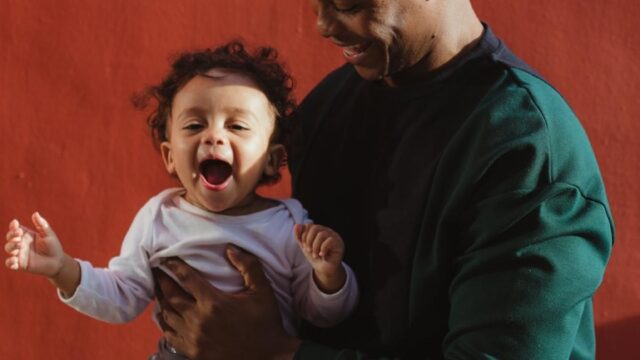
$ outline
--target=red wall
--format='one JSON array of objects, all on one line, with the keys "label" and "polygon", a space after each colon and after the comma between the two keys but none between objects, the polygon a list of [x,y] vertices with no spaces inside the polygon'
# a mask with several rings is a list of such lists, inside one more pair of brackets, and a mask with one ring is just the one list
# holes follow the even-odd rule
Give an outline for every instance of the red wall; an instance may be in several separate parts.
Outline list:
[{"label": "red wall", "polygon": [[[339,52],[315,33],[313,16],[305,0],[152,0],[73,1],[69,0],[0,0],[0,153],[0,226],[4,227],[14,217],[25,221],[33,210],[38,210],[50,220],[69,253],[103,266],[119,249],[120,241],[136,211],[153,194],[171,184],[147,136],[143,114],[133,111],[128,100],[132,93],[159,79],[167,68],[167,55],[189,48],[210,46],[240,35],[251,43],[269,43],[279,48],[298,81],[299,99],[328,71],[342,62]],[[639,29],[640,3],[636,0],[585,1],[575,0],[542,0],[536,1],[493,0],[476,2],[477,11],[512,48],[560,89],[579,115],[590,136],[602,168],[617,226],[617,241],[604,283],[595,299],[599,359],[620,359],[636,353],[635,341],[640,334],[640,266],[640,244],[632,241],[640,231],[640,187],[636,185],[640,174],[640,105]],[[51,286],[44,279],[0,269],[0,359],[74,358],[145,358],[153,349],[159,334],[146,313],[130,325],[114,326],[88,319],[58,302]],[[289,194],[287,180],[265,192],[276,196]]]}]

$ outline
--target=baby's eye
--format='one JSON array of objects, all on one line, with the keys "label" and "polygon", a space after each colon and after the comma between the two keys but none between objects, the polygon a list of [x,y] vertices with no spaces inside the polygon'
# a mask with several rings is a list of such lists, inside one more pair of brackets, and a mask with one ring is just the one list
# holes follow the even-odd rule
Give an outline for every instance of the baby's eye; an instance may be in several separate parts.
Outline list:
[{"label": "baby's eye", "polygon": [[188,122],[190,123],[186,123],[183,127],[183,129],[191,131],[196,131],[201,129],[204,127],[201,123],[195,122]]},{"label": "baby's eye", "polygon": [[238,131],[243,131],[248,130],[250,129],[242,124],[238,123],[233,123],[228,126],[230,129]]}]

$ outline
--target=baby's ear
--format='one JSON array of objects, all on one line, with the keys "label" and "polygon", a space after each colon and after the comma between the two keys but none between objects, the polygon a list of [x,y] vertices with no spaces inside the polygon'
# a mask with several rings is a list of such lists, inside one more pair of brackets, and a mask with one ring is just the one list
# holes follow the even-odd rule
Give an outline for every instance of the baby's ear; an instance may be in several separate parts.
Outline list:
[{"label": "baby's ear", "polygon": [[271,144],[268,150],[268,156],[267,163],[265,169],[265,175],[269,176],[273,176],[277,174],[286,154],[286,150],[282,144]]},{"label": "baby's ear", "polygon": [[170,142],[166,141],[165,141],[160,144],[160,150],[165,166],[166,169],[169,174],[174,175],[176,174],[174,161],[173,158]]}]

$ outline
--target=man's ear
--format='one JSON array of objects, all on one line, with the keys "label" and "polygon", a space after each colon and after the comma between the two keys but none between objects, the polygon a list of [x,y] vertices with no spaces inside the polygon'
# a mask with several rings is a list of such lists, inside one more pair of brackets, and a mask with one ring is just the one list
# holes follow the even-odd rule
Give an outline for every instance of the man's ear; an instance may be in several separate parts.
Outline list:
[{"label": "man's ear", "polygon": [[280,168],[285,157],[286,153],[285,147],[281,144],[273,144],[269,146],[268,153],[268,157],[267,162],[264,173],[268,176],[273,176],[277,174]]},{"label": "man's ear", "polygon": [[166,141],[165,141],[160,144],[160,150],[165,166],[166,169],[169,174],[174,175],[176,174],[175,169],[175,165],[173,159],[172,151],[170,142]]}]

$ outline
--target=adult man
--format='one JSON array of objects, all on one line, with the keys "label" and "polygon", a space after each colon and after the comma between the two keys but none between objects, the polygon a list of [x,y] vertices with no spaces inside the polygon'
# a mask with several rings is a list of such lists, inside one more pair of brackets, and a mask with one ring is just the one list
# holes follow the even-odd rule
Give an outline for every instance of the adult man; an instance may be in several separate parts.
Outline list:
[{"label": "adult man", "polygon": [[[168,337],[193,357],[239,356],[290,357],[295,353],[296,359],[359,358],[511,358],[515,359],[594,358],[592,296],[601,281],[613,240],[613,225],[598,167],[584,132],[562,97],[507,49],[476,17],[469,0],[311,0],[320,33],[341,47],[348,63],[330,74],[307,96],[299,111],[298,141],[290,151],[294,196],[300,199],[317,222],[329,225],[346,239],[346,260],[355,270],[361,286],[361,301],[355,314],[340,326],[327,330],[307,329],[306,335],[317,342],[294,340],[282,334],[272,320],[259,322],[240,313],[265,311],[272,318],[264,279],[244,254],[235,252],[229,258],[246,277],[249,291],[230,296],[197,284],[197,276],[185,266],[172,266],[200,306],[174,296],[170,283],[160,276],[164,307],[173,306],[182,316],[167,310]],[[251,349],[254,353],[236,352],[239,343],[225,344],[219,324],[232,322],[235,337],[253,328],[258,329],[244,337],[242,350]]]}]

